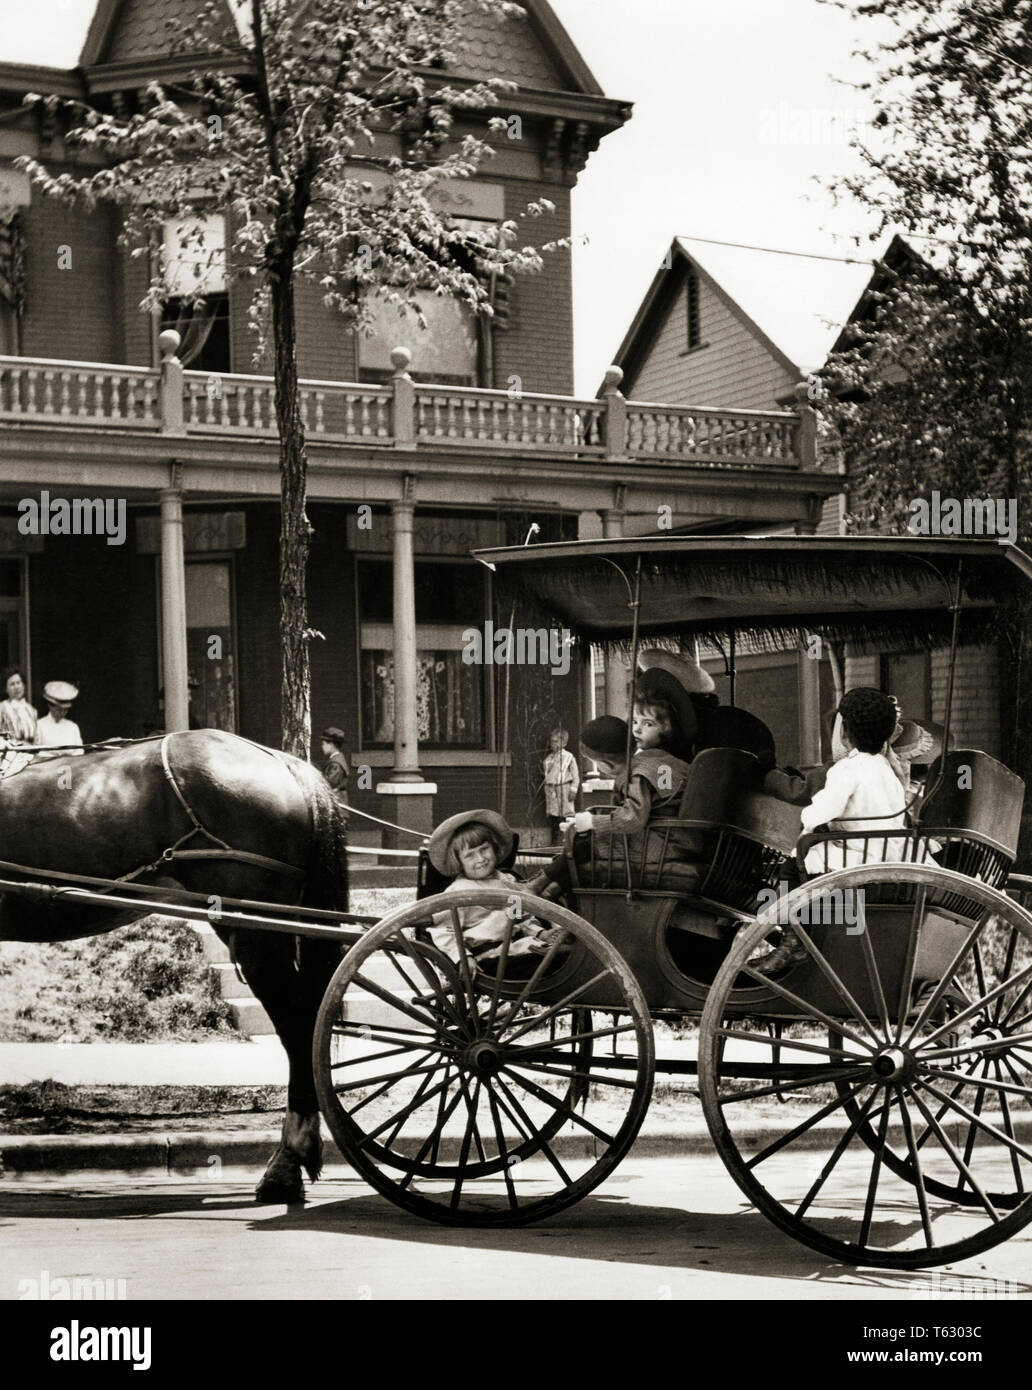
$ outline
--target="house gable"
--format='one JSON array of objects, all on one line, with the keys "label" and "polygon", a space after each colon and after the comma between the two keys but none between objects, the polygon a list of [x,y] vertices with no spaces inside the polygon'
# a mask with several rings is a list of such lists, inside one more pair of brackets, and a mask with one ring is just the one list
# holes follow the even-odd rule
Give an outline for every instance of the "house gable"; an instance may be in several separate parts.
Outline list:
[{"label": "house gable", "polygon": [[[525,0],[526,19],[501,22],[483,12],[471,0],[461,28],[453,70],[478,80],[503,75],[529,89],[603,95],[599,86],[546,0]],[[167,0],[100,0],[80,59],[83,67],[142,61],[170,53],[171,35],[194,23],[206,7],[206,0],[178,0],[173,11]],[[234,42],[237,32],[230,0],[221,0],[229,42]]]},{"label": "house gable", "polygon": [[[129,63],[162,56],[171,53],[175,34],[194,24],[207,8],[206,0],[178,0],[173,11],[167,0],[100,0],[79,61],[84,68],[125,62]],[[228,41],[236,42],[237,33],[230,9],[222,0]]]},{"label": "house gable", "polygon": [[[670,269],[660,268],[614,360],[625,371],[624,394],[642,399],[749,409],[769,409],[794,388],[801,371],[703,267],[675,240],[669,253]],[[687,286],[691,274],[698,278],[700,345],[689,349]]]}]

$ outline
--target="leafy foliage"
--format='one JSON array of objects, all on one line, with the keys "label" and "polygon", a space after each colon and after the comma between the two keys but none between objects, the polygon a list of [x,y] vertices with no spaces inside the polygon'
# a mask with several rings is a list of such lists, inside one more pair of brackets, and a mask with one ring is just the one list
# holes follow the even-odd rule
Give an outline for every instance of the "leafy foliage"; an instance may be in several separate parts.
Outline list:
[{"label": "leafy foliage", "polygon": [[[474,231],[440,212],[434,197],[444,181],[469,179],[491,151],[485,138],[457,126],[460,118],[486,134],[505,125],[500,116],[485,122],[484,112],[515,85],[498,79],[478,82],[446,77],[463,20],[472,5],[503,23],[524,13],[506,0],[236,0],[236,28],[227,31],[227,9],[211,0],[195,22],[183,25],[175,12],[167,22],[170,48],[188,74],[165,86],[152,82],[136,110],[66,102],[50,95],[27,98],[71,119],[66,144],[81,168],[54,174],[36,159],[20,161],[44,192],[68,201],[117,206],[123,219],[123,241],[133,256],[153,256],[168,221],[177,224],[179,244],[194,262],[194,302],[203,299],[204,278],[214,254],[204,221],[215,210],[227,214],[228,276],[252,284],[251,323],[260,341],[271,324],[281,482],[280,562],[283,747],[307,759],[311,737],[309,640],[306,573],[311,530],[306,514],[307,454],[300,408],[296,346],[295,279],[317,281],[325,303],[358,328],[368,323],[373,295],[412,309],[422,324],[418,292],[457,297],[478,313],[490,315],[490,276],[540,269],[541,249],[517,245],[519,222]],[[168,268],[156,257],[146,306],[154,308],[168,295]],[[523,214],[532,218],[554,210],[544,199]]]},{"label": "leafy foliage", "polygon": [[205,960],[198,934],[186,923],[154,915],[101,937],[42,946],[7,943],[0,948],[0,1006],[0,1030],[7,1041],[121,1041],[198,1040],[206,1036],[238,1036],[231,1012],[220,996],[216,976]]},{"label": "leafy foliage", "polygon": [[[877,110],[873,137],[859,144],[864,171],[838,182],[838,188],[877,212],[879,232],[894,226],[913,239],[923,264],[883,267],[871,297],[870,313],[851,343],[831,359],[826,376],[833,393],[824,408],[840,435],[852,475],[852,523],[858,528],[894,529],[905,524],[907,502],[936,488],[951,496],[1027,497],[1032,393],[1032,164],[1032,0],[866,0],[846,6],[860,17],[892,22],[894,33],[868,56],[879,74],[870,81]],[[1022,535],[1031,535],[1028,516],[1021,518]]]}]

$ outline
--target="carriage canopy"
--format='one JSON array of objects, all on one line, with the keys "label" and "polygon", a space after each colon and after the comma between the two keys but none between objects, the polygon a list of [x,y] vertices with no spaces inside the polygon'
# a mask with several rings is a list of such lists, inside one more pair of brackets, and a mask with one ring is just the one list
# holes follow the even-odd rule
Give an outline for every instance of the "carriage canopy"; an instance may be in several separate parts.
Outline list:
[{"label": "carriage canopy", "polygon": [[993,540],[902,537],[730,536],[651,536],[476,550],[474,556],[495,571],[500,601],[516,603],[521,624],[535,616],[563,625],[584,642],[627,643],[633,628],[633,597],[640,564],[640,636],[720,635],[731,630],[753,636],[761,643],[792,641],[812,631],[856,643],[892,641],[905,646],[949,642],[955,604],[961,609],[960,641],[986,641],[991,611],[1029,598],[1024,582],[1032,580],[1032,560],[1015,546]]}]

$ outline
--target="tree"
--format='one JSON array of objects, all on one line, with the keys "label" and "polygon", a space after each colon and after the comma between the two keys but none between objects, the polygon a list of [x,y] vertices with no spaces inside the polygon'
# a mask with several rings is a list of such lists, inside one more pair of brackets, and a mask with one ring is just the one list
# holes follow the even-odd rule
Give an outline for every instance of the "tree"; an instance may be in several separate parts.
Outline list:
[{"label": "tree", "polygon": [[[853,144],[863,158],[860,174],[837,181],[837,190],[877,213],[878,233],[895,226],[920,252],[902,266],[883,265],[873,284],[866,320],[856,327],[854,341],[828,359],[823,411],[841,440],[850,476],[852,525],[857,529],[906,529],[910,502],[938,488],[944,496],[1022,500],[1029,496],[1032,395],[1032,0],[824,0],[850,9],[862,19],[892,23],[892,35],[864,54],[875,74],[863,86],[875,100],[874,132]],[[1032,650],[1027,623],[1013,615],[1001,633],[1004,662],[1004,746],[1014,748],[1019,770],[1032,771],[1028,694],[1019,690],[1014,672],[1027,669]],[[1018,509],[1020,539],[1032,537],[1032,517]]]},{"label": "tree", "polygon": [[[472,5],[503,23],[524,13],[506,0],[233,0],[236,25],[222,0],[210,0],[200,17],[183,27],[180,16],[167,20],[177,52],[196,62],[196,71],[166,87],[152,83],[137,111],[122,111],[37,95],[26,100],[65,110],[72,121],[66,143],[88,163],[87,171],[54,175],[38,160],[21,161],[45,193],[70,201],[115,204],[123,216],[122,244],[134,255],[151,254],[163,228],[173,220],[201,270],[213,251],[203,221],[214,209],[227,214],[227,271],[231,279],[252,284],[251,320],[260,342],[270,325],[281,478],[280,607],[283,747],[307,758],[311,734],[309,644],[306,574],[311,529],[306,515],[307,459],[297,369],[295,286],[300,277],[317,281],[326,303],[355,328],[367,323],[371,295],[419,311],[418,291],[458,297],[481,315],[491,314],[489,278],[541,268],[540,250],[514,246],[519,224],[507,221],[493,234],[464,229],[436,210],[432,195],[444,179],[469,179],[490,151],[485,139],[456,131],[457,116],[504,131],[505,119],[483,115],[513,83],[448,81],[445,74],[463,18]],[[156,263],[145,307],[154,310],[167,294],[163,268]],[[542,199],[522,215],[535,217],[553,209]],[[203,299],[200,272],[194,301]]]}]

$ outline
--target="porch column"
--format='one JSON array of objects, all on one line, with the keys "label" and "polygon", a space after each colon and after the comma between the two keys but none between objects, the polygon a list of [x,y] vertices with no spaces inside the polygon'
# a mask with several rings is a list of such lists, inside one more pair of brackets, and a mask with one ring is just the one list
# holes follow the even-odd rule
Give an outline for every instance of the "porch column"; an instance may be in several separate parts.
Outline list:
[{"label": "porch column", "polygon": [[[606,713],[622,718],[630,718],[631,713],[628,689],[629,679],[629,667],[625,659],[617,653],[610,651],[605,654],[605,675]],[[622,537],[624,533],[624,513],[622,509],[611,508],[602,511],[603,537],[608,538]]]},{"label": "porch column", "polygon": [[182,494],[179,484],[180,467],[173,465],[172,487],[160,491],[161,543],[161,582],[164,706],[165,728],[169,731],[188,730],[189,724],[187,635],[183,531]]},{"label": "porch column", "polygon": [[821,763],[820,687],[820,659],[810,655],[810,646],[805,642],[801,642],[798,650],[799,738],[799,763],[804,767]]},{"label": "porch column", "polygon": [[[414,507],[413,480],[406,476],[402,498],[392,502],[393,556],[394,759],[390,780],[377,784],[376,791],[386,798],[382,817],[407,830],[428,834],[433,827],[433,797],[437,789],[436,784],[424,781],[418,763],[417,682],[417,648],[413,540]],[[415,837],[396,831],[385,831],[385,847],[410,849],[416,846]]]}]

